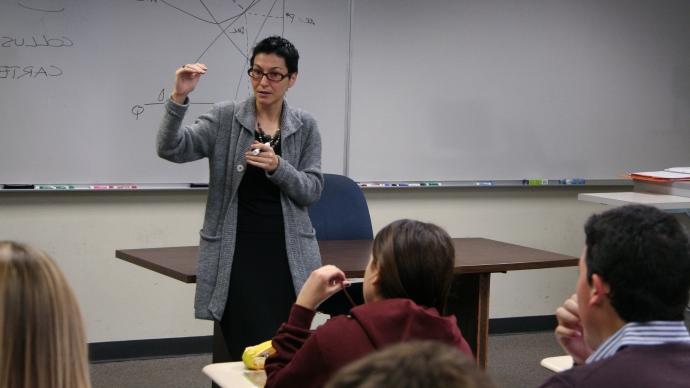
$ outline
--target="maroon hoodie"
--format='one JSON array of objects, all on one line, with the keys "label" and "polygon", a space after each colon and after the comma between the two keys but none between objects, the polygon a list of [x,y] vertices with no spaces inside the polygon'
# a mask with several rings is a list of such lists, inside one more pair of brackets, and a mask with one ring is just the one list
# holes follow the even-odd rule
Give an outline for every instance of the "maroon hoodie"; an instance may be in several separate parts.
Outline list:
[{"label": "maroon hoodie", "polygon": [[426,340],[437,340],[454,346],[472,358],[471,349],[458,329],[455,316],[440,316],[436,309],[416,305],[411,299],[386,299],[354,307],[349,316],[338,316],[328,321],[312,333],[309,329],[315,312],[297,305],[293,305],[288,321],[281,326],[272,341],[273,346],[277,352],[266,361],[267,387],[321,387],[343,366],[372,352],[388,345],[413,339]]}]

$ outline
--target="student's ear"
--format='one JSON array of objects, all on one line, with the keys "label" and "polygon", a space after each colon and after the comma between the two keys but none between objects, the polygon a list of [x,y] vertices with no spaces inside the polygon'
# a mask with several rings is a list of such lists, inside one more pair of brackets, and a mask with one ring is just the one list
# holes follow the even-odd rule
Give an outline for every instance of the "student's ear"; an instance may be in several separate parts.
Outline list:
[{"label": "student's ear", "polygon": [[369,275],[371,279],[371,284],[374,285],[378,286],[379,282],[380,284],[379,270],[377,266],[372,264]]},{"label": "student's ear", "polygon": [[591,284],[590,291],[590,299],[589,301],[591,305],[599,305],[608,300],[608,296],[610,291],[610,286],[600,275],[595,273],[596,274],[592,274]]}]

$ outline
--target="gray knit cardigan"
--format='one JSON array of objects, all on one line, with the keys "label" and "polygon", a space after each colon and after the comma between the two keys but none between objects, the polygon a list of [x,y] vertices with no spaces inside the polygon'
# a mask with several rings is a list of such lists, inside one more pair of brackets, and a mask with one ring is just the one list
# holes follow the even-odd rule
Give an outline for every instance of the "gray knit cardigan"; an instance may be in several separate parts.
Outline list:
[{"label": "gray knit cardigan", "polygon": [[[200,236],[195,303],[196,318],[221,320],[226,304],[235,246],[238,201],[237,192],[246,167],[244,153],[253,142],[256,118],[254,97],[241,102],[224,102],[215,104],[211,110],[197,118],[193,124],[182,127],[182,120],[189,105],[187,100],[183,106],[169,99],[164,103],[165,111],[157,137],[158,156],[173,162],[180,163],[197,160],[205,157],[209,159],[210,179],[204,221]],[[320,254],[314,231],[306,207],[319,199],[323,186],[323,177],[321,171],[321,139],[315,119],[306,112],[290,108],[284,101],[280,124],[281,132],[281,154],[278,168],[272,173],[267,175],[268,179],[280,188],[285,230],[285,242],[289,265],[296,294],[300,290],[310,272],[321,265]],[[257,284],[257,288],[271,285]]]}]

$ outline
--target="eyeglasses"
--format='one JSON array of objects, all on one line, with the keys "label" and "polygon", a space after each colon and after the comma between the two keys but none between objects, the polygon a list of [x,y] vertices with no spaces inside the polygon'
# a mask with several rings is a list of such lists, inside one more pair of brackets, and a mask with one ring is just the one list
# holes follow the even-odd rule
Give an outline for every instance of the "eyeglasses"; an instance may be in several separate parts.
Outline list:
[{"label": "eyeglasses", "polygon": [[284,74],[277,72],[271,72],[265,73],[257,69],[250,68],[247,73],[250,77],[256,80],[261,80],[265,75],[269,81],[277,82],[281,81],[285,78],[290,76],[290,73]]}]

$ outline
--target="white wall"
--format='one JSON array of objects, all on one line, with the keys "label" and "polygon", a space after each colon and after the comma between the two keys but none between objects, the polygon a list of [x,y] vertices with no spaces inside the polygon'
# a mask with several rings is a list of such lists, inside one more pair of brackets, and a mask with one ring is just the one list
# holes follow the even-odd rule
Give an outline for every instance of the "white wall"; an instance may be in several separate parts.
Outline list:
[{"label": "white wall", "polygon": [[[550,188],[526,189],[509,189],[493,188],[486,190],[466,188],[458,189],[371,192],[367,194],[375,230],[397,218],[414,218],[435,223],[444,227],[452,237],[484,237],[579,257],[584,238],[582,226],[589,215],[607,207],[577,201],[577,193],[583,190]],[[578,269],[566,268],[520,271],[492,275],[490,317],[494,318],[553,314],[556,307],[573,292]],[[610,191],[599,188],[594,191]]]},{"label": "white wall", "polygon": [[[33,244],[52,255],[66,274],[78,297],[86,323],[89,342],[95,342],[207,335],[212,333],[212,323],[193,319],[193,301],[194,287],[115,258],[115,249],[195,245],[203,215],[205,192],[40,193],[0,193],[0,239],[14,239]],[[577,192],[612,191],[616,188],[581,189],[576,188],[472,189],[435,188],[416,190],[370,190],[366,192],[375,232],[392,220],[405,217],[434,222],[445,227],[453,237],[485,237],[574,256],[578,256],[584,240],[582,226],[588,215],[608,207],[576,201]],[[490,316],[494,318],[552,314],[556,306],[572,292],[577,274],[574,268],[521,271],[492,275]]]}]

